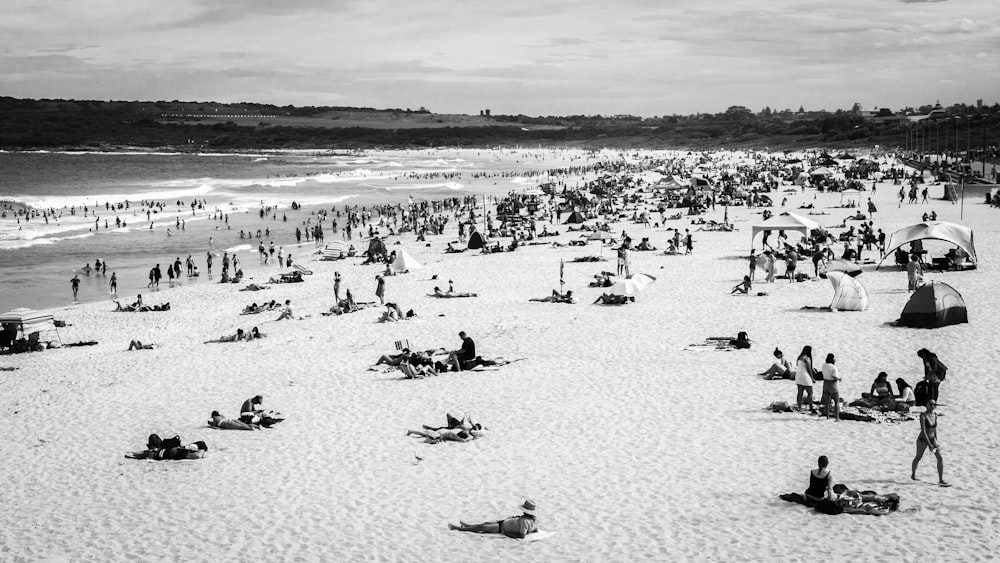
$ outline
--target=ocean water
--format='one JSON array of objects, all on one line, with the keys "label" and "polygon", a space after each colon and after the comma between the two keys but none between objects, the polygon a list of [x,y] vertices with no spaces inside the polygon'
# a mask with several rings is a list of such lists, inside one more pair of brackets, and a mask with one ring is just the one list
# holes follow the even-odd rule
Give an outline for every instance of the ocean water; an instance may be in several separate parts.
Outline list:
[{"label": "ocean water", "polygon": [[[194,279],[183,276],[172,285],[218,281],[222,252],[237,252],[248,276],[265,267],[258,264],[256,248],[260,239],[239,239],[240,230],[270,229],[270,236],[263,237],[265,246],[272,242],[303,262],[316,249],[313,243],[296,244],[294,232],[319,209],[343,210],[345,205],[406,204],[409,198],[432,200],[469,194],[473,175],[514,171],[543,170],[555,163],[493,151],[374,151],[345,154],[319,151],[289,151],[242,154],[206,154],[138,152],[0,152],[0,201],[3,207],[16,204],[55,212],[48,222],[39,217],[26,221],[8,211],[0,221],[0,312],[23,306],[41,310],[73,303],[70,279],[79,271],[81,280],[79,302],[110,299],[108,284],[112,272],[117,272],[119,296],[126,297],[147,292],[148,272],[157,263],[164,269],[178,257],[182,263],[191,255],[202,275]],[[500,195],[536,182],[533,178],[512,177],[474,183],[476,192]],[[82,267],[99,259],[108,263],[107,275],[83,273]],[[206,278],[206,253],[215,254],[214,281]],[[164,204],[147,215],[141,200]],[[343,235],[331,233],[329,221],[323,225],[327,243]],[[275,213],[260,219],[261,206],[277,206]],[[168,295],[155,295],[151,302],[169,301]],[[203,209],[190,209],[191,201],[204,202]],[[159,292],[172,287],[164,276]],[[293,200],[303,208],[291,210]],[[116,228],[115,218],[125,222]]]}]

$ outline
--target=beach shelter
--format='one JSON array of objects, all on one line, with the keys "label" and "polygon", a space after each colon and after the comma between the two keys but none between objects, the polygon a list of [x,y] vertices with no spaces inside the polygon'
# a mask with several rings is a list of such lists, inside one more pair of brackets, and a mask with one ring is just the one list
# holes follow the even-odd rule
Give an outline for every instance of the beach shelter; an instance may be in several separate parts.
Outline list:
[{"label": "beach shelter", "polygon": [[394,271],[398,273],[412,270],[421,269],[423,266],[407,253],[404,250],[400,249],[396,251],[396,259],[392,262],[391,267]]},{"label": "beach shelter", "polygon": [[826,167],[819,167],[809,172],[810,176],[815,177],[825,177],[830,176],[834,173]]},{"label": "beach shelter", "polygon": [[469,237],[467,245],[467,249],[481,249],[486,245],[486,241],[482,235],[479,231],[474,231]]},{"label": "beach shelter", "polygon": [[900,317],[896,324],[900,326],[923,328],[937,328],[954,324],[967,323],[968,319],[966,305],[961,295],[951,286],[943,282],[931,281],[918,287],[904,307]]},{"label": "beach shelter", "polygon": [[649,285],[655,282],[656,278],[650,275],[642,273],[635,273],[627,276],[626,279],[635,281],[642,289]]},{"label": "beach shelter", "polygon": [[813,229],[820,229],[819,224],[814,221],[791,212],[784,212],[780,214],[773,216],[765,221],[752,227],[752,240],[754,240],[759,233],[766,231],[787,231],[801,232],[803,236],[808,237]]},{"label": "beach shelter", "polygon": [[948,222],[936,221],[934,222],[923,222],[900,229],[889,236],[884,253],[878,265],[887,257],[894,254],[895,250],[912,241],[927,239],[941,240],[952,243],[967,253],[972,262],[976,264],[977,260],[974,246],[972,230],[965,226]]},{"label": "beach shelter", "polygon": [[822,270],[829,276],[830,273],[837,272],[842,272],[852,277],[856,277],[862,273],[861,268],[856,264],[848,260],[843,260],[840,259],[829,261]]},{"label": "beach shelter", "polygon": [[573,211],[564,223],[567,224],[577,224],[585,222],[586,218],[578,211]]},{"label": "beach shelter", "polygon": [[0,322],[4,335],[14,339],[22,338],[30,340],[32,334],[39,333],[39,341],[42,333],[55,333],[55,339],[59,337],[52,314],[25,308],[19,308],[0,315]]},{"label": "beach shelter", "polygon": [[340,241],[337,241],[326,244],[320,252],[321,256],[320,257],[321,260],[337,260],[347,256],[348,246],[346,242]]},{"label": "beach shelter", "polygon": [[858,280],[843,272],[839,271],[832,271],[827,273],[827,277],[832,283],[834,290],[834,296],[830,306],[831,310],[836,311],[862,311],[867,310],[870,304],[868,295],[864,287]]},{"label": "beach shelter", "polygon": [[635,279],[625,279],[617,282],[608,290],[608,294],[612,295],[627,296],[634,296],[641,292],[646,286],[646,285]]}]

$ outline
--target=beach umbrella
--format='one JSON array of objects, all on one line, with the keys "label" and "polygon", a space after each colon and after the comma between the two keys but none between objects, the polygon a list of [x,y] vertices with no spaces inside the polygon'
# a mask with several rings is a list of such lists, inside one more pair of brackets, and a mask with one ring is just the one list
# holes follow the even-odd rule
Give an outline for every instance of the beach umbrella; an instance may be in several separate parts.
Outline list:
[{"label": "beach umbrella", "polygon": [[637,280],[631,279],[625,279],[619,281],[612,286],[607,292],[611,295],[634,296],[641,292],[646,287]]},{"label": "beach umbrella", "polygon": [[650,275],[642,273],[629,274],[626,278],[628,280],[632,280],[636,282],[642,289],[649,285],[655,282],[656,278]]},{"label": "beach umbrella", "polygon": [[612,239],[614,237],[609,233],[601,231],[596,231],[586,235],[586,240],[590,241],[595,240],[603,241],[608,239]]}]

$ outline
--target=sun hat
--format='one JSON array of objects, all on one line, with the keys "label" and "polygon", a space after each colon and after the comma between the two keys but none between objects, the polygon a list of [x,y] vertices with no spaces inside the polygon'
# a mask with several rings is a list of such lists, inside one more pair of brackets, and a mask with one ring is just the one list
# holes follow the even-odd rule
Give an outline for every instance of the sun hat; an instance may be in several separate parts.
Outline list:
[{"label": "sun hat", "polygon": [[524,512],[530,514],[534,514],[535,510],[536,510],[536,506],[534,501],[530,499],[526,499],[518,508]]}]

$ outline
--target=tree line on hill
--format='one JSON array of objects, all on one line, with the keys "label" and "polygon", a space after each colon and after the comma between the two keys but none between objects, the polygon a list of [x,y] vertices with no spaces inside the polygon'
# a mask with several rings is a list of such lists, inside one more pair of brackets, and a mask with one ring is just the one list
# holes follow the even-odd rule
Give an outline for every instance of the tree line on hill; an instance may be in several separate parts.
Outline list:
[{"label": "tree line on hill", "polygon": [[957,138],[959,150],[998,145],[1000,138],[1000,106],[951,106],[941,115],[915,123],[907,119],[878,122],[856,111],[814,112],[765,109],[757,113],[736,105],[721,113],[643,118],[628,115],[540,117],[517,115],[494,115],[489,118],[498,125],[467,127],[410,128],[322,127],[273,125],[263,122],[247,125],[218,121],[208,123],[172,122],[159,117],[168,112],[222,113],[241,112],[249,117],[259,114],[309,117],[336,110],[358,112],[431,113],[427,110],[378,110],[370,108],[272,106],[265,104],[218,104],[210,102],[121,102],[57,100],[30,100],[0,97],[0,147],[7,149],[82,148],[129,146],[229,150],[284,148],[400,148],[446,146],[484,147],[540,144],[589,147],[682,148],[790,148],[820,146],[841,147],[880,145],[887,147],[902,147],[911,141],[916,127],[924,137],[941,135],[942,126],[952,148]]}]

